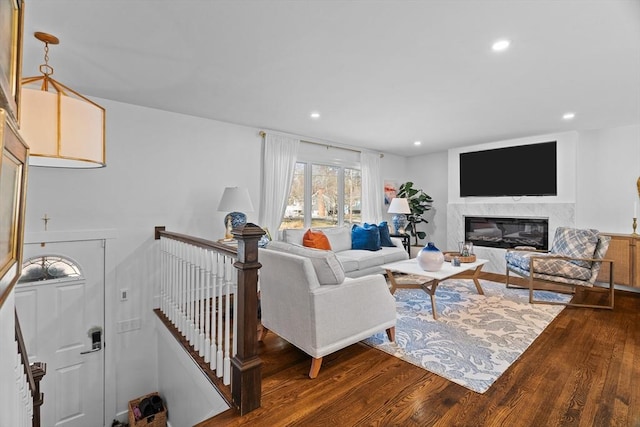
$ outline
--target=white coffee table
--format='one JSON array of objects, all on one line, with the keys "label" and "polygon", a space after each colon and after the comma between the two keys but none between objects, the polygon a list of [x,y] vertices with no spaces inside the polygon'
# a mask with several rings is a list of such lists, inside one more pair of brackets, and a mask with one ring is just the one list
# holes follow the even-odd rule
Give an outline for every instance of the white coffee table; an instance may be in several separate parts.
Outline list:
[{"label": "white coffee table", "polygon": [[[422,270],[418,265],[416,259],[410,259],[382,265],[382,268],[386,270],[389,279],[391,283],[391,293],[394,294],[397,289],[422,289],[430,295],[432,307],[433,318],[437,319],[435,299],[435,293],[438,285],[441,281],[452,278],[472,279],[480,295],[484,295],[483,290],[478,280],[479,275],[484,264],[489,261],[485,259],[478,259],[474,262],[468,263],[461,263],[459,267],[452,266],[450,262],[445,262],[440,270],[432,272]],[[394,272],[404,273],[410,275],[408,282],[405,277],[400,280],[394,276]]]}]

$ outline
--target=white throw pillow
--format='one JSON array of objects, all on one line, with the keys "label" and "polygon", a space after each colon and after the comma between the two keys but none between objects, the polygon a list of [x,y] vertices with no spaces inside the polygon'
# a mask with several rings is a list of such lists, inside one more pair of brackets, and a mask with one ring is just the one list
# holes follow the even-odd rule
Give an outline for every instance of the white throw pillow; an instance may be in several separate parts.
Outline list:
[{"label": "white throw pillow", "polygon": [[307,229],[283,229],[283,240],[286,242],[295,244],[302,245],[303,241],[303,237]]},{"label": "white throw pillow", "polygon": [[345,275],[342,265],[336,256],[334,252],[330,251],[304,247],[304,246],[284,242],[272,241],[267,245],[267,249],[290,253],[296,255],[302,256],[310,259],[317,276],[320,285],[334,285],[344,283]]},{"label": "white throw pillow", "polygon": [[352,246],[351,229],[349,226],[340,226],[342,227],[318,228],[317,230],[322,230],[329,240],[331,247],[334,252],[338,252],[346,250],[351,250]]}]

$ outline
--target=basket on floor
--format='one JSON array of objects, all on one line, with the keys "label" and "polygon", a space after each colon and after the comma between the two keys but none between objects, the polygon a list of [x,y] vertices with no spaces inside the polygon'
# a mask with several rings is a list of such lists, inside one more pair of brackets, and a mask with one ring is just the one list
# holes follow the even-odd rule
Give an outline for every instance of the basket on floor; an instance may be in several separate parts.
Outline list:
[{"label": "basket on floor", "polygon": [[128,409],[129,427],[166,427],[167,413],[166,405],[161,398],[158,393],[152,393],[130,401],[129,400]]}]

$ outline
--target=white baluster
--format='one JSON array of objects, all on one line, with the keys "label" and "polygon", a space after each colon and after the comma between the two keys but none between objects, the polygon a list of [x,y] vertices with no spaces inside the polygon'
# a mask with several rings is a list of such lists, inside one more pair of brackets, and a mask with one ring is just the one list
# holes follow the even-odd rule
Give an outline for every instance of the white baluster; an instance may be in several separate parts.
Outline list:
[{"label": "white baluster", "polygon": [[168,239],[169,269],[169,304],[167,308],[168,316],[171,322],[175,325],[176,304],[175,297],[175,289],[177,281],[176,278],[176,266],[174,250],[174,241]]},{"label": "white baluster", "polygon": [[172,241],[172,258],[173,280],[172,278],[173,286],[173,311],[172,322],[176,328],[178,328],[179,322],[179,304],[180,282],[180,262],[178,256],[178,241]]},{"label": "white baluster", "polygon": [[182,315],[182,334],[184,337],[188,337],[188,289],[189,267],[188,263],[187,256],[188,249],[186,244],[182,243],[181,246],[181,255],[183,272],[182,285],[181,305]]},{"label": "white baluster", "polygon": [[199,248],[194,246],[193,249],[193,255],[194,267],[193,269],[194,275],[193,304],[193,321],[192,319],[194,335],[192,339],[194,350],[199,353],[200,349],[199,343],[200,341],[199,319],[200,315],[200,297],[199,293],[201,284],[200,283],[200,275]]},{"label": "white baluster", "polygon": [[211,312],[211,273],[211,250],[204,250],[204,260],[205,264],[204,273],[205,280],[204,282],[205,290],[204,297],[205,301],[204,310],[204,359],[206,363],[209,363],[211,359],[211,345],[210,334],[211,318],[210,320]]},{"label": "white baluster", "polygon": [[225,277],[225,273],[224,256],[218,254],[218,269],[217,292],[217,305],[218,309],[217,316],[217,331],[218,331],[216,339],[217,343],[217,358],[216,373],[218,377],[222,377],[224,366],[223,361],[224,357],[223,348],[223,304],[223,296]]},{"label": "white baluster", "polygon": [[211,273],[210,279],[211,283],[211,313],[210,320],[211,318],[210,335],[211,344],[210,355],[210,369],[215,370],[217,366],[217,345],[216,332],[217,328],[216,305],[217,288],[218,278],[218,261],[219,254],[215,252],[210,253]]},{"label": "white baluster", "polygon": [[182,304],[183,280],[183,261],[181,257],[182,247],[181,242],[175,242],[176,246],[175,250],[176,258],[176,272],[177,276],[176,283],[176,327],[180,333],[182,331],[182,309],[181,302]]},{"label": "white baluster", "polygon": [[200,357],[204,357],[206,352],[205,341],[205,305],[206,301],[205,292],[205,281],[206,270],[205,266],[206,262],[206,250],[202,248],[199,248],[199,256],[198,260],[199,267],[198,272],[199,270],[199,321],[198,319],[199,340],[198,344]]}]

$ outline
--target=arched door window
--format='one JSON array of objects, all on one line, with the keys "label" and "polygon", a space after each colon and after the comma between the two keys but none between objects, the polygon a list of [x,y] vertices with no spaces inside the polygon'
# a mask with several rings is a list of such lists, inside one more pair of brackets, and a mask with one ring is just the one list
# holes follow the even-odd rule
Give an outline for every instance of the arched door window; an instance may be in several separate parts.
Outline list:
[{"label": "arched door window", "polygon": [[73,260],[61,256],[51,255],[33,257],[22,263],[22,274],[18,283],[29,283],[56,279],[73,278],[81,278],[82,274],[79,266]]}]

